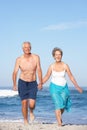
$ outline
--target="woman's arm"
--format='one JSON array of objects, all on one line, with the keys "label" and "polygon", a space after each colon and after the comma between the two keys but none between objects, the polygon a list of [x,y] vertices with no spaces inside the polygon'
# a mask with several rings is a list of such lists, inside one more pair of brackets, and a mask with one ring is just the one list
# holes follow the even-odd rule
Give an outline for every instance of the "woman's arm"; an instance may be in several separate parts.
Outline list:
[{"label": "woman's arm", "polygon": [[42,81],[44,85],[44,83],[50,78],[52,72],[52,68],[51,65],[50,65],[45,76],[44,76]]},{"label": "woman's arm", "polygon": [[65,65],[66,71],[71,81],[79,92],[82,93],[82,89],[81,88],[78,84],[73,75],[68,65],[67,64]]}]

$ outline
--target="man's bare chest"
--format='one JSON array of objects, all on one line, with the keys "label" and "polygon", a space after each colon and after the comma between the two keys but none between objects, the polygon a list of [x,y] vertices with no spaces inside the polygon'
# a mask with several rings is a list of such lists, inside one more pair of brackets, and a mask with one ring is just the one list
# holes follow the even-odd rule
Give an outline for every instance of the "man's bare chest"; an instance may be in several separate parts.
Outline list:
[{"label": "man's bare chest", "polygon": [[20,63],[20,69],[23,71],[29,71],[27,70],[32,71],[36,69],[36,62],[33,60],[22,60]]}]

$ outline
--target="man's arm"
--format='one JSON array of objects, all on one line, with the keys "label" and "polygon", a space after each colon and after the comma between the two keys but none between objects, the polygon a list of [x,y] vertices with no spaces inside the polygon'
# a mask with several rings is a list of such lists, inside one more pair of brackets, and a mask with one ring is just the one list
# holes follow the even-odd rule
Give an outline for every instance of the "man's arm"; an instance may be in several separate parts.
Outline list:
[{"label": "man's arm", "polygon": [[16,82],[17,78],[17,74],[19,69],[19,57],[16,61],[14,69],[12,76],[13,84],[13,90],[17,91],[15,90],[17,90],[17,86]]}]

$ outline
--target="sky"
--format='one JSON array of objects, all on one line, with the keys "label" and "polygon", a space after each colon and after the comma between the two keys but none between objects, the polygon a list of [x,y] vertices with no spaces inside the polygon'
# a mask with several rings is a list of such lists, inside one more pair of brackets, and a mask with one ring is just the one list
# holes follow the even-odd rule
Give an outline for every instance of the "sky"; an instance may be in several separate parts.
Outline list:
[{"label": "sky", "polygon": [[[25,41],[30,41],[32,46],[32,48],[31,52],[40,56],[41,65],[43,73],[43,77],[45,75],[50,64],[54,62],[54,60],[52,56],[52,51],[54,47],[58,47],[62,49],[63,50],[63,54],[62,61],[63,61],[68,64],[76,80],[80,86],[87,86],[87,0],[0,0],[0,86],[12,86],[12,73],[13,71],[16,58],[22,55],[23,54],[22,47],[22,43]],[[73,86],[72,82],[67,78],[69,86]],[[45,85],[49,85],[50,79]]]}]

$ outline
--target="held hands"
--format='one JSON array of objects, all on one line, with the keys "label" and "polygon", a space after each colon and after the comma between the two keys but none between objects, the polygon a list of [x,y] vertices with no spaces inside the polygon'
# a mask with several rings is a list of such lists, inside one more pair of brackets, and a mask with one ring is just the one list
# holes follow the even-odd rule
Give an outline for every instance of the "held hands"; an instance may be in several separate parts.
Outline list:
[{"label": "held hands", "polygon": [[38,85],[38,89],[41,90],[42,88],[42,83],[39,83]]}]

